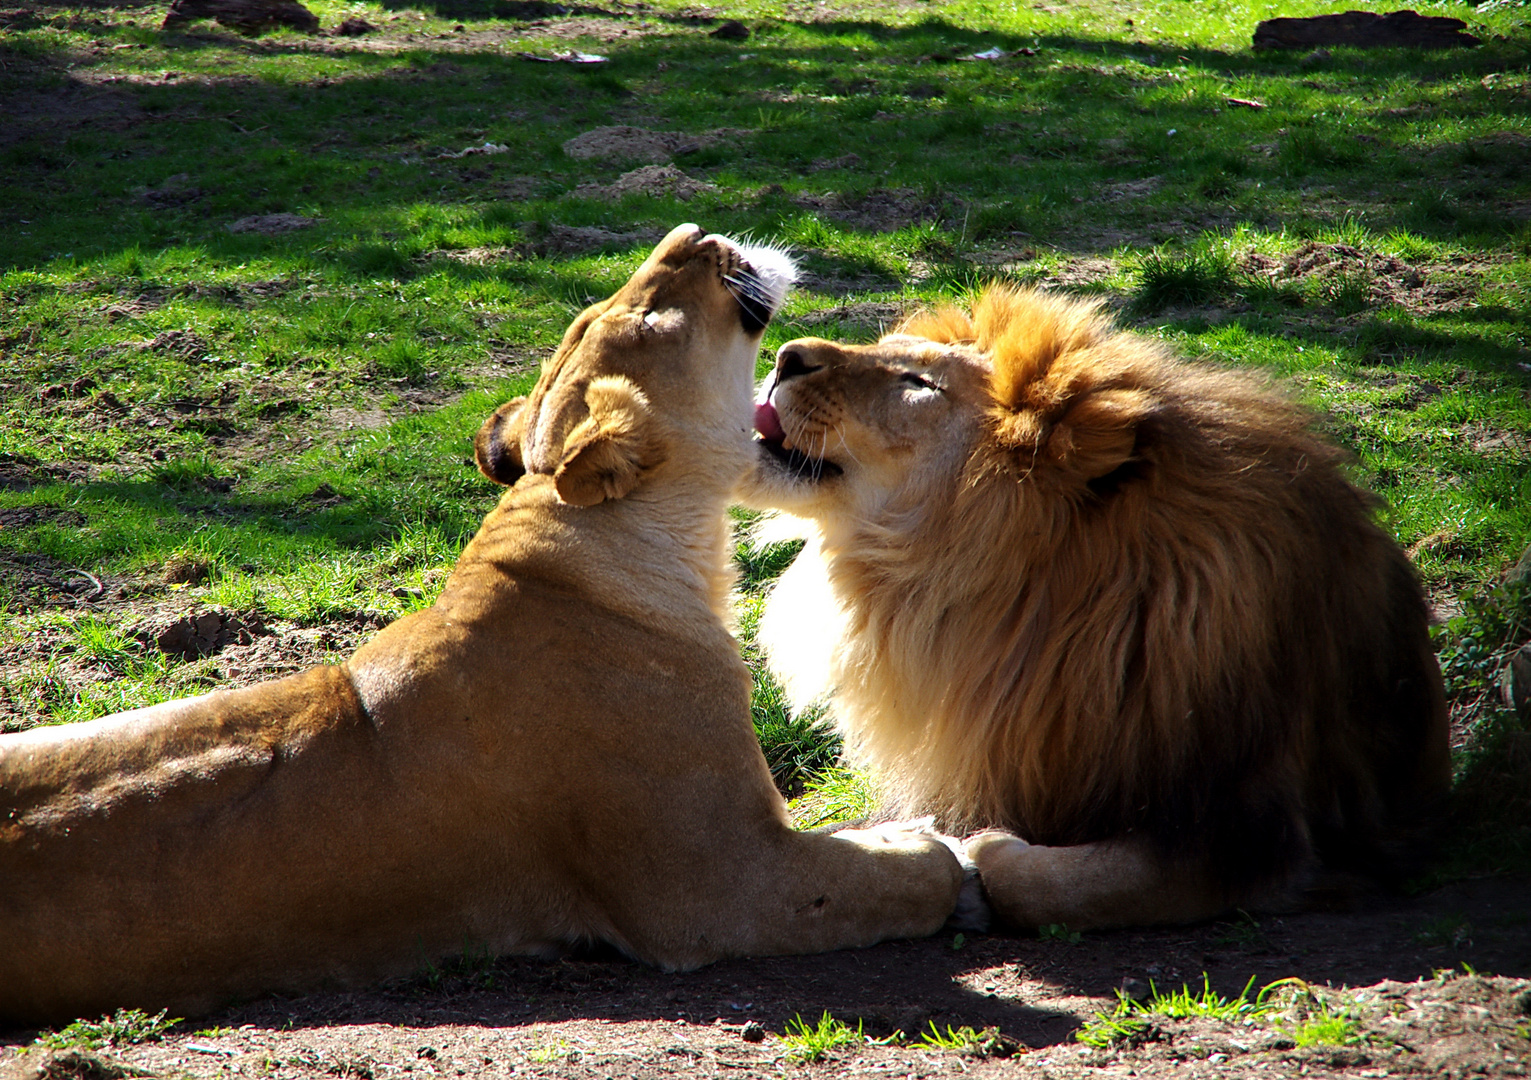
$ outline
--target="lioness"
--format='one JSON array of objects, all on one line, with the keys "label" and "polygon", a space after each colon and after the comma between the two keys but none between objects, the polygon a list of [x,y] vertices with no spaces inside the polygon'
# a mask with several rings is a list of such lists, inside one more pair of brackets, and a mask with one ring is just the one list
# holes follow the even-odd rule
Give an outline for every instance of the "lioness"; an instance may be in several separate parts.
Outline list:
[{"label": "lioness", "polygon": [[792,276],[785,258],[683,225],[670,233],[619,292],[578,316],[529,397],[502,406],[478,433],[477,462],[489,477],[513,485],[467,547],[436,604],[385,629],[346,662],[244,690],[213,693],[80,724],[0,737],[0,1020],[50,1021],[125,1006],[195,1013],[237,995],[376,979],[469,947],[534,955],[597,940],[665,969],[686,969],[731,956],[819,951],[936,931],[954,908],[963,872],[942,842],[913,828],[823,836],[793,832],[749,720],[750,679],[722,619],[728,588],[726,502],[750,462],[751,377],[761,335]]},{"label": "lioness", "polygon": [[1196,920],[1236,904],[1275,903],[1322,858],[1344,869],[1385,872],[1400,840],[1437,804],[1449,781],[1446,711],[1421,589],[1405,555],[1371,517],[1375,500],[1344,478],[1341,452],[1311,432],[1309,415],[1249,377],[1177,360],[1160,344],[1115,330],[1091,303],[994,286],[971,309],[919,314],[872,346],[803,339],[783,344],[757,410],[758,456],[744,499],[809,519],[810,540],[771,596],[759,637],[799,702],[834,687],[833,709],[853,760],[873,767],[894,809],[933,814],[947,830],[999,827],[968,842],[995,910],[1015,925],[1089,927]]}]

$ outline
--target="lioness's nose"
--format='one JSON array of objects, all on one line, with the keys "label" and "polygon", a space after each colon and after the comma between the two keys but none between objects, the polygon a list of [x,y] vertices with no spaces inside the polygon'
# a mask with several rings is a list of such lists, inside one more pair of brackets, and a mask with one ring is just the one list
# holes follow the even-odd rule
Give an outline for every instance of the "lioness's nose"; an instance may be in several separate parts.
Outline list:
[{"label": "lioness's nose", "polygon": [[776,380],[778,384],[796,376],[804,375],[819,369],[823,365],[811,363],[807,349],[794,343],[788,343],[779,350],[776,365]]}]

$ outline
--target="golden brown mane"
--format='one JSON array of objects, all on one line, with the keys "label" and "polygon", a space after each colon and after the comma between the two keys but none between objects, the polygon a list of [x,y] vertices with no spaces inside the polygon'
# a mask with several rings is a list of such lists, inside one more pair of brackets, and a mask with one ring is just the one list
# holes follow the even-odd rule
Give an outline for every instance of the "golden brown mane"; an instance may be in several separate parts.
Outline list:
[{"label": "golden brown mane", "polygon": [[[833,655],[834,710],[854,759],[872,766],[899,812],[934,812],[948,829],[1001,826],[1038,845],[1080,845],[1136,836],[1162,859],[1201,867],[1228,900],[1288,879],[1315,851],[1380,866],[1403,822],[1414,819],[1447,782],[1444,708],[1422,594],[1405,555],[1371,517],[1375,499],[1346,480],[1340,451],[1313,433],[1310,414],[1254,377],[1179,360],[1158,342],[1117,331],[1094,305],[1030,290],[991,287],[969,311],[951,307],[915,315],[876,346],[840,349],[824,342],[788,343],[819,365],[792,393],[841,366],[844,386],[912,357],[918,338],[976,356],[984,390],[967,403],[972,441],[952,474],[912,467],[902,490],[880,501],[855,501],[826,482],[810,512],[821,532],[803,559],[818,560],[844,626]],[[918,456],[934,463],[943,448],[934,434]],[[853,491],[856,474],[850,464],[840,484]]]}]

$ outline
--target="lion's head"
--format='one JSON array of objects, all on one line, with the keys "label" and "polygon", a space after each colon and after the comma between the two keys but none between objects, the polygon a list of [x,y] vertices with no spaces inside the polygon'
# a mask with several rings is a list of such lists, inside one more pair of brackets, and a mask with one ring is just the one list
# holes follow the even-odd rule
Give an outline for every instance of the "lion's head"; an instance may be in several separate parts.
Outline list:
[{"label": "lion's head", "polygon": [[834,688],[833,709],[852,758],[871,765],[900,812],[935,812],[947,827],[1003,825],[1040,844],[1078,844],[1130,833],[1153,837],[1163,851],[1204,850],[1220,861],[1216,876],[1235,885],[1269,877],[1333,836],[1375,832],[1412,796],[1443,781],[1444,727],[1422,596],[1404,556],[1371,519],[1373,500],[1343,477],[1340,451],[1312,433],[1309,414],[1253,377],[1177,360],[1158,342],[1117,331],[1094,305],[1034,291],[992,286],[972,308],[920,313],[871,346],[805,339],[785,343],[756,404],[757,460],[743,499],[810,521],[808,547],[778,583],[760,632],[772,662],[798,700]]},{"label": "lion's head", "polygon": [[525,473],[553,475],[559,496],[567,503],[589,505],[627,494],[641,477],[674,457],[692,471],[703,465],[729,477],[743,470],[748,453],[749,407],[755,360],[765,326],[784,298],[795,272],[789,259],[774,248],[742,245],[688,223],[671,231],[621,289],[608,299],[586,308],[572,323],[529,396],[503,404],[483,425],[474,444],[477,463],[487,477],[508,486]]}]

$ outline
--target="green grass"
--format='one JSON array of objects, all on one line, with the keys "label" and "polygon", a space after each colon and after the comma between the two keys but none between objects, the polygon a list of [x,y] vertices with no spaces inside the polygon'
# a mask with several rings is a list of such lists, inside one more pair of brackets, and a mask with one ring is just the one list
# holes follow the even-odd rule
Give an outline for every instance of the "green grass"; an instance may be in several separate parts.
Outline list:
[{"label": "green grass", "polygon": [[1149,999],[1139,1002],[1119,992],[1117,1004],[1109,1011],[1098,1011],[1074,1034],[1077,1041],[1099,1049],[1143,1041],[1152,1030],[1154,1018],[1177,1020],[1193,1018],[1207,1018],[1228,1022],[1257,1021],[1271,1013],[1276,1006],[1267,1000],[1272,993],[1286,985],[1286,980],[1266,986],[1252,1000],[1248,994],[1254,983],[1253,975],[1237,997],[1228,998],[1211,989],[1208,977],[1204,975],[1202,988],[1198,993],[1183,985],[1179,990],[1164,993],[1151,983]]},{"label": "green grass", "polygon": [[181,1022],[178,1018],[167,1019],[165,1010],[151,1016],[138,1009],[118,1009],[115,1013],[103,1016],[96,1020],[77,1020],[56,1032],[44,1033],[37,1038],[36,1043],[50,1049],[60,1050],[78,1047],[96,1049],[109,1045],[118,1047],[159,1040],[168,1029]]},{"label": "green grass", "polygon": [[[498,492],[471,467],[472,432],[497,402],[525,389],[578,308],[620,285],[658,235],[680,220],[792,243],[810,276],[767,335],[766,351],[799,334],[864,339],[897,307],[964,297],[987,277],[1066,286],[1106,300],[1128,323],[1193,355],[1289,379],[1354,457],[1354,475],[1388,499],[1384,519],[1440,598],[1486,596],[1531,538],[1531,231],[1523,212],[1531,166],[1531,13],[1523,6],[1430,5],[1471,23],[1483,47],[1439,52],[1336,50],[1325,60],[1249,49],[1255,9],[1175,0],[1148,8],[1107,0],[1040,6],[852,0],[814,10],[743,0],[728,11],[753,31],[743,45],[715,40],[680,0],[534,26],[489,0],[432,0],[417,6],[314,0],[325,27],[357,14],[381,28],[372,38],[243,37],[204,23],[183,34],[159,31],[162,6],[56,5],[15,20],[0,40],[0,95],[12,103],[0,143],[0,601],[0,729],[75,721],[220,684],[222,662],[164,657],[138,635],[150,610],[216,608],[261,618],[284,634],[367,629],[427,604]],[[1469,604],[1470,627],[1449,623],[1439,640],[1467,735],[1457,769],[1478,831],[1455,850],[1491,868],[1528,865],[1531,841],[1493,809],[1519,797],[1500,750],[1518,724],[1487,704],[1484,678],[1507,641]],[[836,769],[838,744],[817,715],[794,715],[752,651],[760,594],[792,554],[784,547],[741,551],[741,635],[756,678],[755,718],[778,784],[817,822],[859,817],[874,799],[869,784]],[[687,202],[639,193],[610,204],[579,189],[611,182],[634,163],[570,158],[567,139],[613,122],[696,135],[725,128],[722,142],[677,155],[674,166],[713,186]],[[597,68],[528,63],[514,54],[574,47],[611,57]],[[281,235],[229,231],[239,218],[296,213],[313,224]],[[487,141],[512,147],[508,154],[444,157]],[[1280,14],[1306,15],[1345,6],[1301,0]],[[337,660],[351,641],[342,634],[310,655]],[[1011,54],[995,63],[955,59],[994,46]],[[186,562],[206,568],[198,581],[174,580]],[[609,235],[570,243],[571,230],[592,227]],[[109,594],[89,603],[90,574]],[[608,37],[562,36],[574,24]]]},{"label": "green grass", "polygon": [[817,1023],[811,1024],[803,1020],[800,1014],[787,1022],[781,1039],[786,1048],[786,1055],[789,1060],[804,1064],[822,1061],[834,1050],[843,1046],[860,1044],[866,1041],[861,1021],[852,1029],[847,1024],[834,1019],[826,1010]]},{"label": "green grass", "polygon": [[911,1045],[918,1047],[958,1053],[965,1056],[982,1058],[1012,1056],[1018,1048],[1018,1044],[1002,1035],[997,1027],[974,1028],[966,1025],[955,1028],[949,1025],[943,1030],[931,1021],[927,1030],[921,1033],[918,1040]]},{"label": "green grass", "polygon": [[1253,975],[1236,998],[1229,998],[1211,989],[1208,977],[1204,973],[1201,991],[1194,991],[1188,986],[1166,993],[1151,985],[1149,999],[1137,1002],[1118,991],[1118,1002],[1110,1011],[1097,1011],[1075,1034],[1075,1040],[1097,1049],[1134,1045],[1159,1037],[1156,1020],[1208,1019],[1243,1028],[1258,1027],[1289,1038],[1298,1048],[1354,1045],[1364,1040],[1359,1013],[1329,998],[1301,979],[1289,978],[1269,983],[1252,998]]}]

